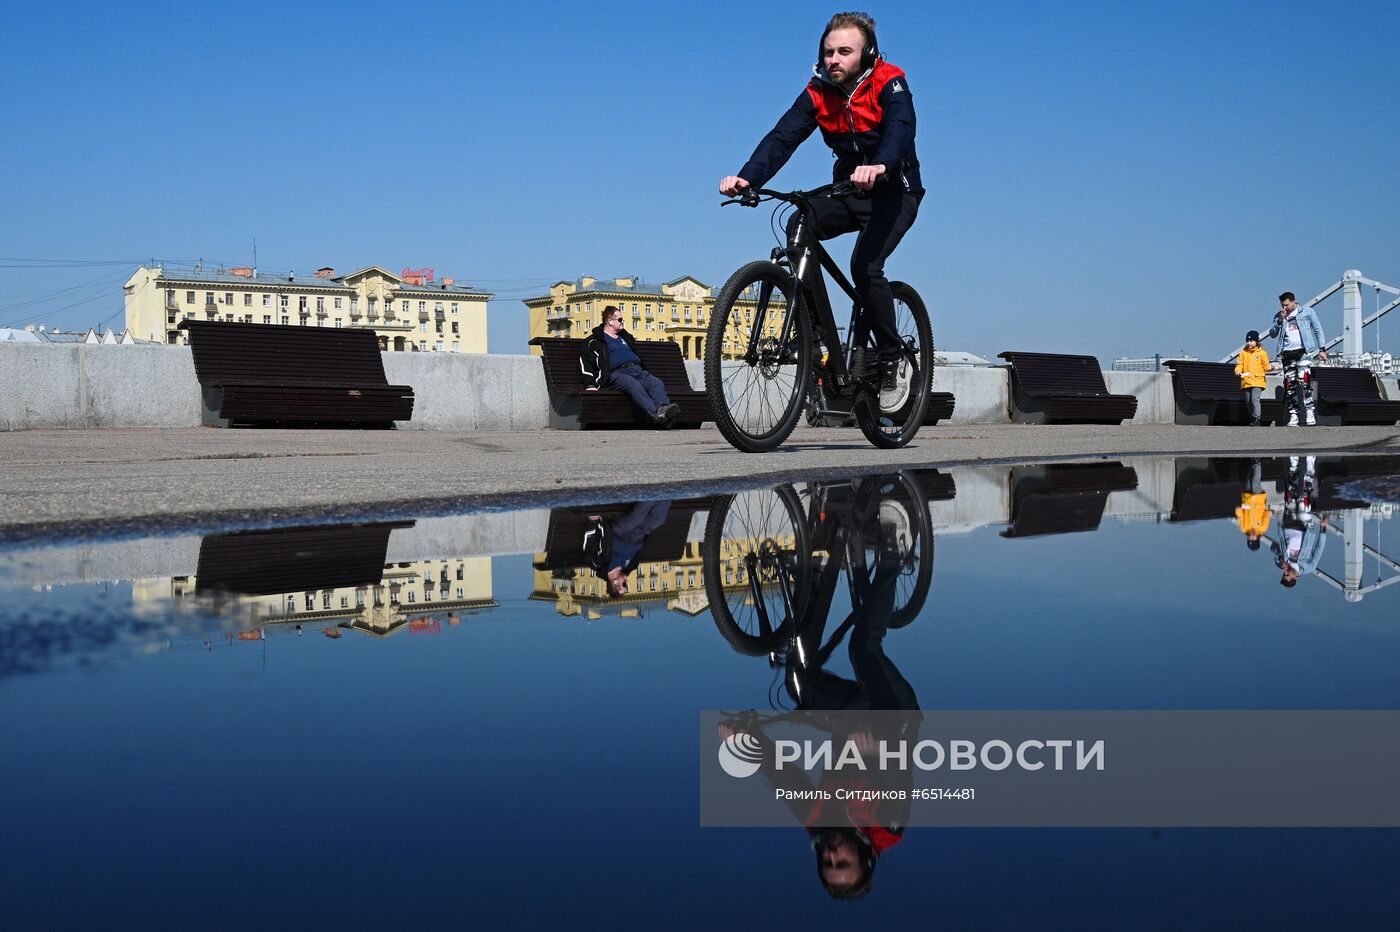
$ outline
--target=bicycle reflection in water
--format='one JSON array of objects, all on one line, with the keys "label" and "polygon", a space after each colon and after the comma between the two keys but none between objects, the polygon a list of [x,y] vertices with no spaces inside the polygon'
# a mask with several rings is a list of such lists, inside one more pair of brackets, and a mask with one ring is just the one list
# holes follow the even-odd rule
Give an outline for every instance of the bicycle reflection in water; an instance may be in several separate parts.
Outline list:
[{"label": "bicycle reflection in water", "polygon": [[[822,711],[918,710],[916,692],[884,649],[888,631],[911,623],[926,601],[932,574],[933,542],[927,499],[918,475],[907,472],[809,486],[801,494],[791,487],[737,494],[710,513],[706,536],[705,582],[711,610],[719,630],[738,652],[766,658],[782,675],[782,688],[770,692],[770,704],[828,732],[835,749],[852,742],[867,761],[876,758],[880,741],[895,742],[917,730],[918,714],[890,723],[887,717],[834,721]],[[834,898],[860,898],[870,891],[878,858],[901,841],[909,813],[912,774],[825,770],[818,788],[800,766],[776,767],[771,740],[762,729],[775,716],[741,712],[720,725],[721,740],[744,731],[764,746],[762,774],[777,789],[787,790],[788,805],[811,839],[820,883]],[[833,600],[844,575],[851,612],[825,637]],[[824,669],[844,639],[854,679]],[[851,790],[904,789],[895,800],[868,792],[850,800]]]}]

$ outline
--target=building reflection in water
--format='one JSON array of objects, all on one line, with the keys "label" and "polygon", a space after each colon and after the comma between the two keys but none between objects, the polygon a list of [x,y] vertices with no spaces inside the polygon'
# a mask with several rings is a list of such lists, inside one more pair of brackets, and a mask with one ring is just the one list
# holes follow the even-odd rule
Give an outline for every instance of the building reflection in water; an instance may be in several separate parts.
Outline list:
[{"label": "building reflection in water", "polygon": [[246,620],[247,628],[227,635],[234,640],[259,640],[275,627],[315,628],[335,639],[346,629],[382,638],[404,628],[414,633],[436,633],[445,612],[450,624],[460,619],[460,613],[494,608],[490,557],[451,557],[410,562],[385,563],[390,533],[414,527],[411,522],[318,526],[252,531],[207,536],[201,543],[197,573],[136,588],[135,601],[198,600],[218,612]]}]

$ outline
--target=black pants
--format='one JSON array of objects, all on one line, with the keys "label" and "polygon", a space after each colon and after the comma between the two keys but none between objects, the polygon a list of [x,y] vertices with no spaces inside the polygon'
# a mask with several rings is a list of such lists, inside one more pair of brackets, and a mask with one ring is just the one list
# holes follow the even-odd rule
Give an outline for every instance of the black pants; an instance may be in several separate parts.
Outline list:
[{"label": "black pants", "polygon": [[[916,219],[920,199],[894,187],[871,197],[816,198],[811,203],[811,214],[818,239],[824,240],[859,230],[851,259],[852,282],[864,308],[864,319],[873,334],[881,359],[889,359],[898,355],[902,344],[896,327],[894,298],[883,266]],[[787,228],[790,237],[800,214],[795,212]]]}]

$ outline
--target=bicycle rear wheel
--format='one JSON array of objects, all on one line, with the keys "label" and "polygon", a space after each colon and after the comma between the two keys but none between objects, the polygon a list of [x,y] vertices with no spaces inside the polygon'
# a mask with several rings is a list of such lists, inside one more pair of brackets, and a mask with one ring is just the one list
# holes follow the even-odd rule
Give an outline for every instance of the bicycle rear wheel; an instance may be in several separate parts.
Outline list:
[{"label": "bicycle rear wheel", "polygon": [[[869,392],[855,407],[856,422],[868,440],[878,448],[891,449],[904,446],[916,435],[926,414],[933,381],[935,348],[927,309],[917,292],[907,283],[894,281],[891,285],[895,300],[895,324],[903,345],[899,361],[898,385],[892,393]],[[866,352],[868,358],[873,358],[875,351],[873,344]]]},{"label": "bicycle rear wheel", "polygon": [[778,650],[789,636],[800,600],[805,599],[811,559],[803,509],[798,496],[790,486],[734,494],[709,512],[703,548],[705,591],[717,629],[737,652],[760,657]]},{"label": "bicycle rear wheel", "polygon": [[709,327],[705,353],[706,392],[720,433],[737,449],[747,452],[764,452],[776,448],[790,435],[801,413],[811,369],[810,324],[805,313],[793,300],[795,285],[791,274],[771,261],[756,261],[743,266],[730,277],[717,297]]}]

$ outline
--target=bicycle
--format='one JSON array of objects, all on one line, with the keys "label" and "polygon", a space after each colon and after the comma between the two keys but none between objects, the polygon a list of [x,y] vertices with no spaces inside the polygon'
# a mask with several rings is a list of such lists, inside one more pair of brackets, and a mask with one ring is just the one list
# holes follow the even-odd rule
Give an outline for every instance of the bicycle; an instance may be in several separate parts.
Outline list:
[{"label": "bicycle", "polygon": [[[882,393],[866,362],[877,355],[858,294],[811,230],[808,202],[817,197],[854,195],[856,188],[847,181],[807,191],[782,192],[752,188],[722,203],[755,207],[765,201],[779,201],[801,211],[784,246],[775,247],[769,259],[748,263],[733,273],[718,294],[707,333],[704,358],[706,389],[719,431],[737,450],[762,453],[776,448],[788,438],[805,408],[810,422],[849,414],[835,405],[848,401],[863,435],[878,448],[895,449],[912,441],[926,414],[934,373],[934,343],[927,308],[917,292],[905,282],[892,282],[901,347],[895,390]],[[821,270],[825,270],[852,302],[852,314],[843,343]]]},{"label": "bicycle", "polygon": [[[703,552],[706,594],[718,631],[737,652],[751,656],[768,656],[770,666],[782,669],[786,693],[801,706],[832,653],[856,624],[874,592],[882,586],[893,586],[885,627],[904,628],[918,616],[927,600],[933,569],[933,533],[927,498],[916,475],[904,472],[840,482],[812,484],[800,493],[790,485],[735,494],[709,512]],[[829,615],[843,574],[852,612],[827,636]]]}]

